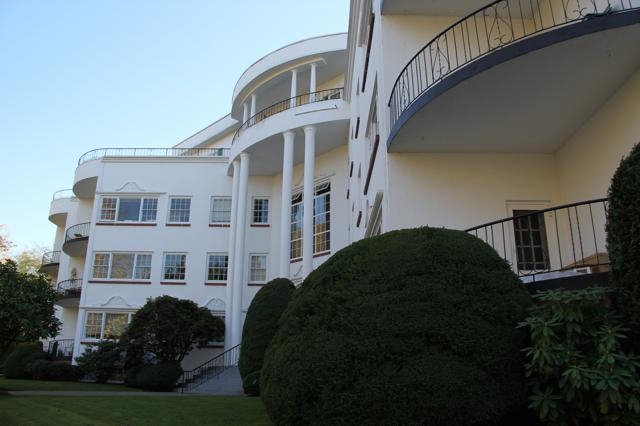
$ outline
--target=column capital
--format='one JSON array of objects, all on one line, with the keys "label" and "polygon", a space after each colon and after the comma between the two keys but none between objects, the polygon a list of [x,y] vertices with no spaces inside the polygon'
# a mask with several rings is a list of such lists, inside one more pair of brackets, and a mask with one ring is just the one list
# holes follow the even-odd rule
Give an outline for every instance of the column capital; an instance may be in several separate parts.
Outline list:
[{"label": "column capital", "polygon": [[304,126],[303,130],[304,130],[305,135],[309,134],[310,135],[315,135],[317,128],[315,125],[307,125],[309,126]]},{"label": "column capital", "polygon": [[287,130],[282,133],[284,138],[288,138],[295,137],[295,132],[292,130]]}]

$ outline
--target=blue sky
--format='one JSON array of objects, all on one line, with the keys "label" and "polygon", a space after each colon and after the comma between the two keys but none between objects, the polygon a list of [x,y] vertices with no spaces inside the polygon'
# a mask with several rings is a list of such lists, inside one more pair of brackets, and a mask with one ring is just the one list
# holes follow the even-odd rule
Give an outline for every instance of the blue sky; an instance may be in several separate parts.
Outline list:
[{"label": "blue sky", "polygon": [[347,0],[238,0],[230,2],[218,0],[93,0],[73,1],[0,0],[0,180],[0,223],[5,225],[4,232],[16,245],[14,253],[36,246],[52,246],[56,227],[47,220],[52,193],[71,187],[78,158],[87,150],[105,147],[170,147],[229,112],[233,87],[244,70],[260,57],[291,42],[314,36],[347,31],[349,7]]}]

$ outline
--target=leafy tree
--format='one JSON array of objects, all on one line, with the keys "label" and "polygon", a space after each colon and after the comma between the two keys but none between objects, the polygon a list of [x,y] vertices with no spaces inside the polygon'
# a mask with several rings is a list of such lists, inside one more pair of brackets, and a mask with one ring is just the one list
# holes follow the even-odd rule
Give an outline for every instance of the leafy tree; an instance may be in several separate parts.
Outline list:
[{"label": "leafy tree", "polygon": [[25,250],[15,256],[15,260],[17,264],[18,271],[24,274],[36,274],[41,265],[42,260],[42,256],[47,250],[41,247],[36,247],[29,249]]},{"label": "leafy tree", "polygon": [[29,342],[44,338],[55,336],[59,328],[59,323],[54,314],[54,304],[56,293],[44,276],[20,273],[15,262],[8,260],[0,263],[0,357],[16,342]]},{"label": "leafy tree", "polygon": [[145,305],[135,313],[121,341],[127,353],[126,367],[131,368],[143,364],[150,363],[150,358],[159,363],[180,363],[195,345],[204,346],[210,341],[221,338],[224,334],[224,323],[220,318],[213,316],[207,308],[199,307],[194,301],[179,299],[167,295],[149,299]]},{"label": "leafy tree", "polygon": [[530,406],[544,423],[581,425],[586,424],[611,425],[618,424],[637,425],[640,421],[640,360],[620,347],[627,331],[606,303],[607,290],[600,288],[589,288],[584,290],[572,291],[562,289],[542,292],[535,296],[541,303],[529,309],[529,316],[519,326],[529,331],[532,345],[525,349],[527,358],[526,367],[530,392]]},{"label": "leafy tree", "polygon": [[75,359],[81,372],[95,379],[99,383],[106,383],[115,373],[117,369],[122,367],[122,357],[123,351],[119,344],[113,341],[106,340],[95,344],[86,350],[83,354]]},{"label": "leafy tree", "polygon": [[[1,234],[0,235],[0,261],[3,261],[11,258],[11,256],[10,251],[13,246],[11,242],[5,235]],[[4,225],[0,225],[0,230],[4,229]]]}]

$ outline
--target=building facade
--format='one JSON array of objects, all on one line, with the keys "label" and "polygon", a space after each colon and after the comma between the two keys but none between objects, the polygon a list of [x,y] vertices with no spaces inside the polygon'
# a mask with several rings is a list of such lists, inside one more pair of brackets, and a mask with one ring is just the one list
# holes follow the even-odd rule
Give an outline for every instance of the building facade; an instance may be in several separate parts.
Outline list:
[{"label": "building facade", "polygon": [[116,148],[91,151],[79,159],[72,190],[55,193],[48,218],[58,227],[53,251],[42,260],[59,292],[58,308],[63,327],[59,339],[70,339],[76,357],[91,342],[117,337],[133,313],[151,297],[167,294],[192,300],[226,319],[226,339],[192,354],[183,367],[188,368],[240,342],[244,314],[255,292],[271,278],[287,277],[297,284],[331,255],[352,242],[395,229],[428,225],[466,230],[490,243],[525,281],[602,272],[608,264],[604,231],[607,186],[620,160],[640,138],[640,1],[495,1],[480,8],[472,1],[418,2],[403,0],[352,0],[348,33],[308,39],[288,45],[258,60],[240,76],[233,93],[230,114],[169,149]]}]

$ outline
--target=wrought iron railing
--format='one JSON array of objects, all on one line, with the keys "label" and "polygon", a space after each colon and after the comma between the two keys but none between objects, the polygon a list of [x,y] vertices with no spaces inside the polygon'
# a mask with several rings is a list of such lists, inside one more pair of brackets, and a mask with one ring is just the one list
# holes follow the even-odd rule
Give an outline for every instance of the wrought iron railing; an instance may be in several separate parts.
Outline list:
[{"label": "wrought iron railing", "polygon": [[534,279],[540,273],[563,271],[573,273],[577,271],[608,271],[609,260],[606,248],[606,232],[607,198],[601,198],[546,209],[533,211],[480,225],[466,230],[490,245],[508,262],[520,277],[530,276]]},{"label": "wrought iron railing", "polygon": [[65,239],[64,243],[75,240],[87,238],[89,237],[90,222],[85,223],[77,224],[70,227],[66,230],[65,235]]},{"label": "wrought iron railing", "polygon": [[82,278],[78,278],[74,279],[70,279],[59,282],[56,287],[56,291],[59,296],[69,297],[72,296],[79,296],[81,292],[82,286]]},{"label": "wrought iron railing", "polygon": [[56,340],[50,340],[48,343],[48,347],[47,351],[50,357],[56,360],[71,359],[73,353],[74,343],[74,339],[58,339]]},{"label": "wrought iron railing", "polygon": [[59,263],[60,255],[61,251],[50,251],[43,254],[41,262],[41,266],[45,266],[50,264]]},{"label": "wrought iron railing", "polygon": [[177,386],[181,392],[186,392],[191,390],[203,383],[219,375],[229,368],[237,365],[240,353],[240,343],[197,367],[191,370],[184,371],[178,381]]},{"label": "wrought iron railing", "polygon": [[78,161],[78,166],[86,162],[106,157],[228,157],[229,148],[102,148],[90,151],[82,155]]},{"label": "wrought iron railing", "polygon": [[75,196],[72,189],[65,189],[54,192],[53,196],[53,200],[55,200],[67,198],[75,198]]},{"label": "wrought iron railing", "polygon": [[392,89],[389,103],[392,128],[405,110],[421,95],[453,72],[505,46],[545,31],[602,15],[617,13],[640,8],[640,0],[541,0],[537,1],[523,0],[499,0],[494,1],[453,24],[439,34],[422,48],[408,63],[400,73]]},{"label": "wrought iron railing", "polygon": [[309,93],[302,94],[297,96],[280,101],[260,111],[249,118],[240,126],[234,135],[232,143],[238,138],[241,132],[271,116],[298,106],[334,99],[342,99],[343,97],[344,88],[340,87]]}]

